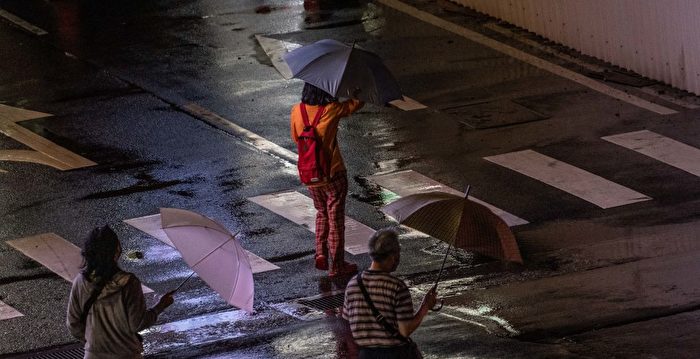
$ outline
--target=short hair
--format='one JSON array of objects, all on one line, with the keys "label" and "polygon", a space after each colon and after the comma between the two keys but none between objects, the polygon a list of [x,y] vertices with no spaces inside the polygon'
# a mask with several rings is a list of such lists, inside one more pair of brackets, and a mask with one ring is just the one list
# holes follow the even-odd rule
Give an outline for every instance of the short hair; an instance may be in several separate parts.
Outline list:
[{"label": "short hair", "polygon": [[398,231],[392,227],[381,229],[373,234],[369,241],[368,248],[369,246],[369,254],[372,259],[377,262],[382,262],[391,255],[400,253],[400,245],[398,240],[399,236]]},{"label": "short hair", "polygon": [[330,103],[339,101],[335,97],[323,90],[309,83],[305,83],[302,93],[301,102],[308,105],[319,106],[326,105]]}]

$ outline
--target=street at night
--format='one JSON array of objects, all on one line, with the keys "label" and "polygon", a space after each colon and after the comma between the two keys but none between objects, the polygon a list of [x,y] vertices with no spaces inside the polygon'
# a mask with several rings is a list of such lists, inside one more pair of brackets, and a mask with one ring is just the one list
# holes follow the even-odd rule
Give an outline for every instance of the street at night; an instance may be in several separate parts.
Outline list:
[{"label": "street at night", "polygon": [[[297,168],[297,145],[290,135],[290,109],[300,101],[305,82],[291,75],[285,54],[328,38],[378,55],[401,87],[403,101],[367,104],[340,122],[337,138],[347,172],[348,192],[345,213],[345,261],[369,269],[368,240],[379,229],[398,226],[401,260],[394,275],[407,283],[415,308],[441,275],[437,290],[443,309],[431,311],[411,336],[426,358],[697,358],[700,354],[700,261],[700,122],[700,97],[671,84],[618,67],[452,1],[437,0],[255,1],[194,0],[174,1],[0,0],[0,358],[83,358],[83,345],[67,330],[66,315],[73,278],[80,272],[82,243],[93,228],[109,225],[122,243],[118,267],[139,277],[148,307],[175,287],[174,301],[142,335],[145,358],[357,358],[358,348],[341,314],[345,288],[352,276],[315,269],[315,211],[311,190],[301,183]],[[440,191],[463,197],[468,187],[468,199],[488,209],[513,234],[524,263],[499,259],[447,243],[398,222],[381,210],[390,203],[418,193]],[[194,273],[173,236],[161,223],[162,208],[182,209],[206,216],[234,235],[250,265],[254,287],[252,311],[231,304],[200,274]]]}]

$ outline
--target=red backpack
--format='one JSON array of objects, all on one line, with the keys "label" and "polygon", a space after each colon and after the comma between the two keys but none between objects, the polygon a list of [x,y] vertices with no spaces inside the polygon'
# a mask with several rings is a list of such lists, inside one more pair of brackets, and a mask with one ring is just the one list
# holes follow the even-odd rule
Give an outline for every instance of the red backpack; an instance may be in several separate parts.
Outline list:
[{"label": "red backpack", "polygon": [[316,135],[316,127],[326,106],[320,106],[316,114],[313,124],[310,125],[305,104],[301,102],[300,108],[304,124],[304,128],[297,139],[298,161],[297,165],[301,182],[306,185],[317,183],[321,181],[330,175],[330,160],[325,152],[321,139]]}]

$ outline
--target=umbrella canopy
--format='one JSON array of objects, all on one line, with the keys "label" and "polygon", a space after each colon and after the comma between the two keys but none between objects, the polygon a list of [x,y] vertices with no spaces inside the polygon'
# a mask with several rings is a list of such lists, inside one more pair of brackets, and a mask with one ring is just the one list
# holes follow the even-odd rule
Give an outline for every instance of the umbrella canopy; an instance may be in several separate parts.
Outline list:
[{"label": "umbrella canopy", "polygon": [[160,208],[162,228],[178,250],[187,264],[213,289],[218,293],[230,304],[249,312],[253,311],[254,286],[251,266],[247,254],[232,234],[220,224],[199,214],[186,210],[171,208]]},{"label": "umbrella canopy", "polygon": [[403,98],[401,90],[397,82],[378,56],[370,52],[329,39],[325,39],[294,50],[284,55],[283,58],[291,70],[293,77],[303,80],[323,90],[336,97],[352,97],[355,89],[360,88],[359,99],[368,102],[383,105],[391,101]]},{"label": "umbrella canopy", "polygon": [[402,224],[454,245],[456,247],[471,251],[495,258],[522,263],[522,258],[513,233],[505,222],[486,207],[478,203],[471,201],[466,198],[443,192],[426,192],[403,197],[383,207],[382,211],[395,219]]}]

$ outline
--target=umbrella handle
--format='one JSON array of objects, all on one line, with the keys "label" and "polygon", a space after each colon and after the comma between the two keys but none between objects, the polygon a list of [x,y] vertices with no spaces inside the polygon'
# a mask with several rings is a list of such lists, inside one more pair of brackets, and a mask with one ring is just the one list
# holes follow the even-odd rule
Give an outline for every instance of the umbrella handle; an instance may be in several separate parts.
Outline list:
[{"label": "umbrella handle", "polygon": [[443,307],[444,303],[444,299],[440,299],[440,303],[435,305],[431,310],[432,311],[436,312],[441,310]]}]

